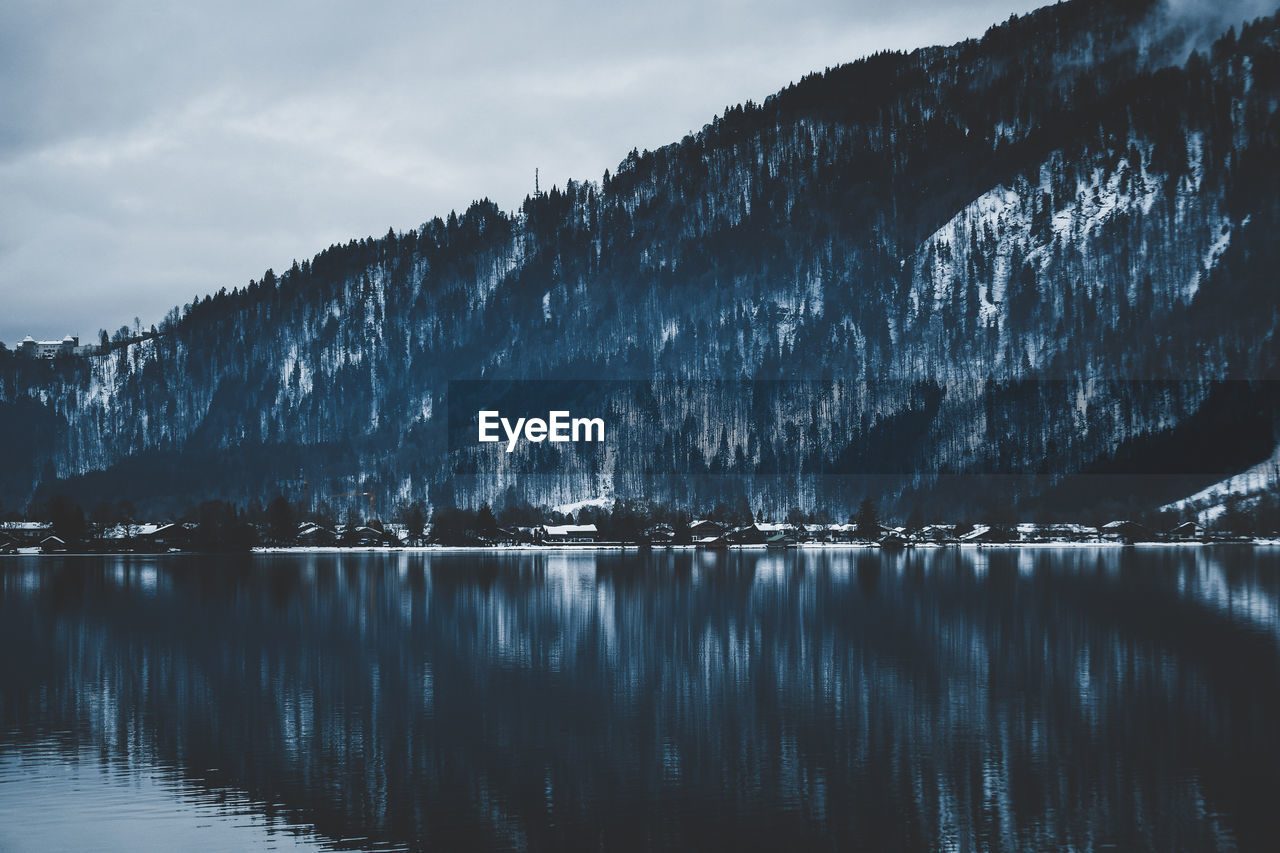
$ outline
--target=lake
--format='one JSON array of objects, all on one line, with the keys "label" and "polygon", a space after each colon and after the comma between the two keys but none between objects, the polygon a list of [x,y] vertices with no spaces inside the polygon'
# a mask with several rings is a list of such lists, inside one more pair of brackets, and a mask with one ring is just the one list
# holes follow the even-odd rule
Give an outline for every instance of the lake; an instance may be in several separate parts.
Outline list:
[{"label": "lake", "polygon": [[1280,836],[1280,549],[1239,547],[1103,547],[1061,548],[630,553],[581,551],[0,558],[0,850],[501,849],[1229,850],[1273,850]]}]

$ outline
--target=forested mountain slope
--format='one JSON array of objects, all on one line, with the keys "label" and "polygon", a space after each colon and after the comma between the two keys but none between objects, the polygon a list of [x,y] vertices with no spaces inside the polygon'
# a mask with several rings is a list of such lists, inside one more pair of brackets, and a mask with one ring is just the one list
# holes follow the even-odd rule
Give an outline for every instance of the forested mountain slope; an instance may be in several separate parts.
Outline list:
[{"label": "forested mountain slope", "polygon": [[[996,26],[978,41],[871,57],[808,77],[763,102],[731,108],[697,133],[655,152],[632,152],[611,175],[533,195],[510,214],[485,201],[409,232],[351,242],[173,313],[155,337],[94,358],[45,366],[7,356],[0,368],[0,436],[14,452],[0,477],[0,501],[12,505],[58,488],[162,504],[210,497],[260,498],[281,490],[302,499],[371,490],[383,512],[409,498],[463,504],[518,498],[549,504],[606,494],[650,497],[695,506],[726,499],[773,512],[794,505],[844,510],[869,491],[891,499],[1036,504],[1065,510],[1116,492],[1111,475],[1136,475],[1120,498],[1149,504],[1173,499],[1267,458],[1275,446],[1277,289],[1280,162],[1280,26],[1270,17],[1227,31],[1177,4],[1072,0]],[[596,405],[610,425],[605,445],[536,445],[508,455],[495,445],[466,444],[446,429],[450,380],[574,380],[525,388],[523,399]]]}]

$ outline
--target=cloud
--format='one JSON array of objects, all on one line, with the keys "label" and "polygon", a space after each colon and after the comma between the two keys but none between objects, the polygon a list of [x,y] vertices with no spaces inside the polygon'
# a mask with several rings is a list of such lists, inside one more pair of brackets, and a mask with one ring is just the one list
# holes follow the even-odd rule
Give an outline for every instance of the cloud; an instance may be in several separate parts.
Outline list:
[{"label": "cloud", "polygon": [[1004,0],[959,4],[922,0],[789,3],[722,0],[637,4],[374,2],[199,0],[174,5],[138,0],[15,0],[0,7],[0,236],[0,339],[11,344],[22,336],[90,335],[132,321],[157,322],[171,306],[310,256],[335,241],[411,227],[485,195],[511,210],[531,188],[536,167],[546,184],[597,177],[634,147],[655,148],[700,127],[727,105],[764,97],[806,73],[881,49],[954,41],[1037,4]]}]

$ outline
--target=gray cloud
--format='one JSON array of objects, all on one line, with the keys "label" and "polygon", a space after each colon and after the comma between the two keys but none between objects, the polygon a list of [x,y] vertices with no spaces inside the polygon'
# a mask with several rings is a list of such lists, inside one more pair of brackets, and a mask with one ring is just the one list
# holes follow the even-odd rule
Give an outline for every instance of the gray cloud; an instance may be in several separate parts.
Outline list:
[{"label": "gray cloud", "polygon": [[135,0],[10,0],[0,10],[0,286],[0,338],[11,345],[25,333],[51,337],[115,328],[139,315],[148,324],[195,295],[239,284],[347,238],[411,227],[485,195],[511,210],[532,187],[535,167],[546,184],[597,177],[634,147],[655,148],[701,126],[726,105],[766,96],[806,73],[878,50],[954,41],[1039,4],[1014,0],[981,0],[963,5],[927,0],[779,3],[745,0],[615,5],[572,0],[555,4],[394,2],[200,2],[165,4]]}]

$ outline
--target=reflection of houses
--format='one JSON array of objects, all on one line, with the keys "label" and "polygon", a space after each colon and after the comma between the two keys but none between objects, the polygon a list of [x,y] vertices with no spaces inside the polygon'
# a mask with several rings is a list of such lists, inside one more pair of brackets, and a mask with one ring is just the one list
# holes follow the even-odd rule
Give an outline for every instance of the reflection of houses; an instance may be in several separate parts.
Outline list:
[{"label": "reflection of houses", "polygon": [[548,543],[592,543],[598,541],[598,531],[595,524],[575,525],[542,525],[540,532],[541,540]]},{"label": "reflection of houses", "polygon": [[1168,532],[1167,536],[1170,540],[1177,541],[1202,541],[1205,537],[1205,530],[1203,526],[1194,521],[1188,521],[1178,525]]},{"label": "reflection of houses", "polygon": [[1150,529],[1136,522],[1125,520],[1115,520],[1104,525],[1099,529],[1103,538],[1112,541],[1137,542],[1154,541],[1157,537]]}]

